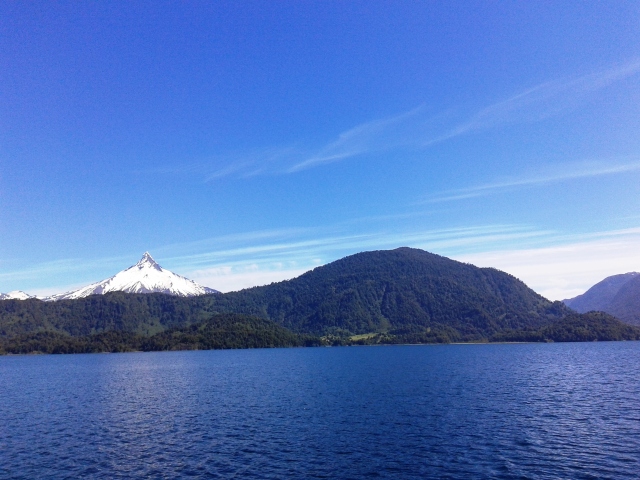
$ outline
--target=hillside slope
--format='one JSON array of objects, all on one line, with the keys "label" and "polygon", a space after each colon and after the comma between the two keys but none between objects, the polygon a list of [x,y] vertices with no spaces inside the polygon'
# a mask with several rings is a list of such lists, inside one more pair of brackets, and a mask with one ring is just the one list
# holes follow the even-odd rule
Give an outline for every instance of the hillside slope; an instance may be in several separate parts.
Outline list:
[{"label": "hillside slope", "polygon": [[574,298],[563,300],[566,305],[580,313],[585,313],[591,311],[602,311],[610,314],[631,325],[640,325],[640,272],[631,272],[624,274],[610,276],[597,283],[583,294]]},{"label": "hillside slope", "polygon": [[640,274],[623,285],[604,311],[611,314],[625,322],[634,325],[640,326]]},{"label": "hillside slope", "polygon": [[416,249],[400,248],[395,250],[367,252],[356,254],[315,269],[293,280],[223,295],[216,308],[262,316],[273,320],[295,331],[319,334],[338,333],[356,334],[383,331],[402,327],[423,328],[445,325],[456,329],[466,338],[484,338],[504,328],[519,328],[538,326],[567,314],[569,310],[559,302],[552,303],[533,291],[513,276],[491,268],[480,268]]},{"label": "hillside slope", "polygon": [[608,305],[609,305],[624,284],[631,280],[640,276],[637,272],[629,272],[629,273],[610,276],[597,283],[587,290],[585,293],[570,299],[562,300],[565,304],[574,310],[580,313],[584,313],[590,311],[602,311]]}]

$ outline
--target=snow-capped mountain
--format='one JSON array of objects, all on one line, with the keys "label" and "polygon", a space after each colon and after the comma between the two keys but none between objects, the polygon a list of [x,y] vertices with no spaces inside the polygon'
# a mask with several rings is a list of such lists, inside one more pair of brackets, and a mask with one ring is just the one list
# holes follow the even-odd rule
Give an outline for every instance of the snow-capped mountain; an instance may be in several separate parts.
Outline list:
[{"label": "snow-capped mountain", "polygon": [[30,298],[36,298],[22,291],[17,290],[4,294],[5,293],[0,293],[0,300],[9,300],[13,299],[22,300],[26,300]]},{"label": "snow-capped mountain", "polygon": [[90,295],[103,294],[110,292],[120,291],[130,293],[162,293],[185,297],[216,293],[221,293],[216,290],[202,286],[191,280],[164,269],[149,255],[146,251],[140,261],[131,267],[118,273],[110,278],[87,286],[74,291],[50,296],[42,299],[46,301],[53,301],[82,298]]}]

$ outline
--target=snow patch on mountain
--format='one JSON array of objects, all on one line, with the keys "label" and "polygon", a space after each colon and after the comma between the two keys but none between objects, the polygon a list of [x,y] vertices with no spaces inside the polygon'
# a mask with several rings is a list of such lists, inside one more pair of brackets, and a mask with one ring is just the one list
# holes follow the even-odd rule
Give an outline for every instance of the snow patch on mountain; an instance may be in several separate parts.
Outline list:
[{"label": "snow patch on mountain", "polygon": [[25,300],[36,297],[34,297],[22,291],[18,290],[14,291],[12,291],[5,294],[6,293],[0,293],[0,300],[10,300],[14,299],[17,300]]},{"label": "snow patch on mountain", "polygon": [[107,279],[70,292],[58,294],[43,298],[46,301],[53,301],[82,298],[91,295],[120,291],[128,293],[162,293],[179,296],[187,297],[207,294],[220,293],[216,290],[202,286],[191,280],[163,268],[153,259],[149,253],[145,252],[140,261],[129,268],[118,273],[112,277]]}]

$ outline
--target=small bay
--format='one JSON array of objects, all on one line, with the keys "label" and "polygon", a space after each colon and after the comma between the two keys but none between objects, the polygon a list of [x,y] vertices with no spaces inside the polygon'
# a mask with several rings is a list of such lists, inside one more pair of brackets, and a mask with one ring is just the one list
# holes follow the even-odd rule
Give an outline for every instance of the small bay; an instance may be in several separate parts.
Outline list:
[{"label": "small bay", "polygon": [[172,478],[181,477],[246,478],[638,478],[640,458],[640,342],[605,342],[597,343],[459,345],[310,348],[0,357],[0,478]]}]

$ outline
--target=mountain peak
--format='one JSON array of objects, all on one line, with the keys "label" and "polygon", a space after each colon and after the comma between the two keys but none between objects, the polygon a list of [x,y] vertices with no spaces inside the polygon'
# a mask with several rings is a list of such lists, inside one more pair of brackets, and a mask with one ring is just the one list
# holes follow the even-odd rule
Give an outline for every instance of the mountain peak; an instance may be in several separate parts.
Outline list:
[{"label": "mountain peak", "polygon": [[573,298],[562,300],[566,305],[580,313],[585,313],[592,310],[608,312],[607,308],[621,289],[626,284],[638,276],[640,272],[629,272],[624,274],[612,275],[597,283],[590,288],[583,294]]},{"label": "mountain peak", "polygon": [[134,265],[105,280],[87,286],[75,291],[53,295],[43,299],[49,301],[81,298],[89,295],[102,294],[118,291],[129,293],[162,293],[181,296],[190,296],[219,293],[217,290],[202,286],[193,281],[162,268],[152,257],[149,252],[145,252],[140,260]]},{"label": "mountain peak", "polygon": [[25,300],[30,298],[34,298],[34,297],[22,291],[16,290],[17,291],[12,291],[6,294],[0,293],[0,300],[8,300],[12,299],[17,300]]},{"label": "mountain peak", "polygon": [[136,266],[140,268],[145,267],[145,266],[154,268],[157,270],[161,270],[161,268],[159,264],[153,259],[149,252],[145,252],[142,257],[138,262]]}]

